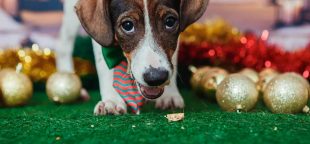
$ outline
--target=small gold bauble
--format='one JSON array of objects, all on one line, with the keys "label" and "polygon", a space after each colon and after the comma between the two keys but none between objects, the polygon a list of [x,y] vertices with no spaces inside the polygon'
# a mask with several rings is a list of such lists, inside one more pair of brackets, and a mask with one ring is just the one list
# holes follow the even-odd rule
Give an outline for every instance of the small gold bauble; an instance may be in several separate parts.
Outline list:
[{"label": "small gold bauble", "polygon": [[259,77],[258,73],[254,70],[249,68],[246,68],[241,71],[239,73],[246,76],[251,79],[254,83],[257,83],[259,81]]},{"label": "small gold bauble", "polygon": [[276,71],[276,70],[268,68],[267,68],[263,70],[259,73],[259,80],[257,84],[257,89],[261,91],[265,91],[264,90],[269,82],[274,78],[280,74]]},{"label": "small gold bauble", "polygon": [[258,92],[254,83],[254,82],[247,77],[243,75],[239,74],[233,74],[231,75],[226,77],[220,84],[217,89],[216,96],[217,101],[220,106],[223,110],[230,111],[248,111],[255,107],[256,104],[258,100]]},{"label": "small gold bauble", "polygon": [[192,88],[196,91],[197,91],[201,90],[202,86],[201,88],[201,81],[203,77],[204,77],[206,72],[210,69],[210,67],[206,67],[208,66],[200,68],[196,70],[195,70],[192,77],[190,81]]},{"label": "small gold bauble", "polygon": [[213,68],[209,69],[205,74],[203,78],[202,76],[201,82],[202,86],[204,92],[209,92],[211,90],[216,90],[218,85],[223,81],[228,74],[229,73],[225,70],[220,68]]},{"label": "small gold bauble", "polygon": [[0,73],[0,97],[2,97],[3,103],[5,106],[9,106],[10,107],[23,105],[27,103],[31,98],[33,93],[33,88],[32,83],[29,77],[26,75],[22,73],[17,73],[15,70],[11,69],[2,69]]},{"label": "small gold bauble", "polygon": [[264,91],[264,96],[263,98],[266,105],[269,109],[271,111],[274,113],[290,113],[288,114],[301,112],[306,105],[308,100],[308,87],[294,74],[290,74],[286,73],[278,76],[271,80],[266,87]]},{"label": "small gold bauble", "polygon": [[47,94],[50,100],[51,100],[57,103],[70,103],[76,101],[79,97],[82,86],[80,78],[76,75],[71,73],[59,72],[57,72],[50,76],[47,82],[46,87]]}]

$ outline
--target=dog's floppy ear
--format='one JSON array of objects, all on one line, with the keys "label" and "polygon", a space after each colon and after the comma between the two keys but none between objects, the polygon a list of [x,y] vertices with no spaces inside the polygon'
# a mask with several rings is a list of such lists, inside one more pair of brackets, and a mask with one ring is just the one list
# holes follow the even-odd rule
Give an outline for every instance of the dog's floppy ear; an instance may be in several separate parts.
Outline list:
[{"label": "dog's floppy ear", "polygon": [[103,46],[109,46],[113,44],[114,38],[114,34],[110,18],[110,14],[109,10],[110,0],[79,0],[75,7],[77,15],[79,18],[82,25],[88,34],[96,41]]},{"label": "dog's floppy ear", "polygon": [[180,0],[180,30],[183,31],[187,28],[186,27],[198,20],[204,13],[206,10],[207,6],[209,2],[209,0]]}]

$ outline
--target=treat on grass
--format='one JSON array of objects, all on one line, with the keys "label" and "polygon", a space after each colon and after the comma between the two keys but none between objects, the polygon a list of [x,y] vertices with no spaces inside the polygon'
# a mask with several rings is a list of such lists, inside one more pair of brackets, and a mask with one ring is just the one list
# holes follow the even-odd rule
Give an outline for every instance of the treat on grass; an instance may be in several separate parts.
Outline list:
[{"label": "treat on grass", "polygon": [[168,120],[170,122],[175,122],[183,120],[185,116],[184,113],[176,113],[174,114],[168,114],[165,116]]}]

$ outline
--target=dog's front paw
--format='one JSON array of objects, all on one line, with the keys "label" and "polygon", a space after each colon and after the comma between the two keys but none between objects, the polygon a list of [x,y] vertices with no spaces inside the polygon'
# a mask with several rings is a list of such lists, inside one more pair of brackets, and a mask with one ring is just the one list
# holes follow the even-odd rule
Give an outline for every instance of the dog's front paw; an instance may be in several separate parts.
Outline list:
[{"label": "dog's front paw", "polygon": [[101,115],[117,115],[126,114],[127,112],[127,108],[125,104],[120,102],[116,102],[111,100],[103,100],[98,102],[94,109],[94,115],[98,116]]},{"label": "dog's front paw", "polygon": [[185,104],[184,105],[184,101],[182,97],[179,93],[164,93],[163,97],[162,95],[159,99],[157,99],[155,104],[156,108],[163,109],[178,109],[176,108],[180,109],[184,108]]}]

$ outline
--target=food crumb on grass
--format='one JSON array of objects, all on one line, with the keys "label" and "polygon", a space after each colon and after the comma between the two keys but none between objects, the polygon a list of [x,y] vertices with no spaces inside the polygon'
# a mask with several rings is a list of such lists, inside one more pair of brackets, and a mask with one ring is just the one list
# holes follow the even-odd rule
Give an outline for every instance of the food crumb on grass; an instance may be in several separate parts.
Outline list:
[{"label": "food crumb on grass", "polygon": [[183,120],[185,116],[184,113],[177,113],[173,114],[169,114],[165,116],[168,120],[169,122],[173,122],[182,121]]}]

